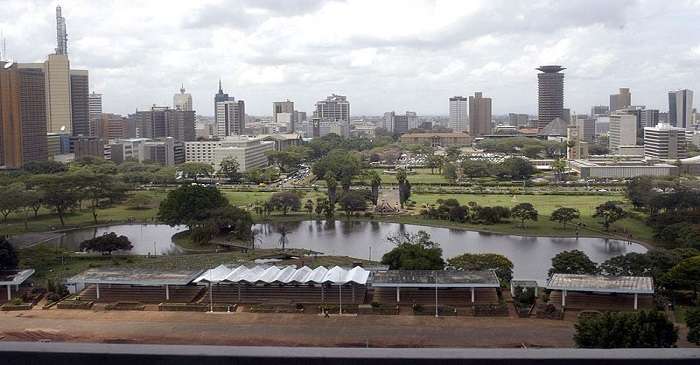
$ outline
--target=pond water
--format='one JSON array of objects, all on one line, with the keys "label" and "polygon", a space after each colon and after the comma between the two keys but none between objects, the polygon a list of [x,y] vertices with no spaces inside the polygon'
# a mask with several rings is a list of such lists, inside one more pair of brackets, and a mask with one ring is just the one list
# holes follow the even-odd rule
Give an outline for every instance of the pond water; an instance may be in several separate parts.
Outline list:
[{"label": "pond water", "polygon": [[445,259],[465,253],[498,253],[507,257],[514,263],[514,276],[518,278],[536,279],[543,282],[551,265],[551,258],[561,251],[577,249],[585,252],[593,261],[600,263],[612,257],[632,252],[643,253],[648,250],[639,244],[609,239],[584,237],[580,238],[532,237],[494,234],[455,229],[441,228],[393,223],[345,221],[312,221],[260,224],[256,225],[252,228],[257,232],[256,245],[265,248],[280,247],[280,238],[279,227],[284,225],[288,231],[286,248],[304,248],[321,252],[327,255],[340,255],[366,259],[370,258],[379,261],[382,255],[392,249],[393,245],[386,240],[387,236],[401,232],[415,233],[422,229],[431,235],[432,240],[440,244]]},{"label": "pond water", "polygon": [[118,225],[79,230],[68,232],[59,238],[49,241],[49,242],[60,246],[69,250],[78,251],[80,243],[84,241],[107,233],[114,232],[118,235],[124,235],[128,237],[133,246],[132,250],[119,253],[138,255],[145,255],[152,254],[161,255],[182,254],[182,250],[172,242],[172,236],[177,233],[186,230],[186,226],[181,226],[171,227],[167,225],[159,224],[125,224],[123,225]]}]

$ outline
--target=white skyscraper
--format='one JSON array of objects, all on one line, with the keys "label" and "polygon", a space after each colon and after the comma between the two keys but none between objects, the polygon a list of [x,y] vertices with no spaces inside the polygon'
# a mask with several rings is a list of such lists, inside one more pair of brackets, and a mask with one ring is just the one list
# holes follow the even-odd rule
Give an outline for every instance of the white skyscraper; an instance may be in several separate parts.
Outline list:
[{"label": "white skyscraper", "polygon": [[660,159],[681,159],[687,157],[687,141],[685,129],[674,127],[665,123],[661,123],[653,127],[648,127],[644,128],[644,149],[645,157]]},{"label": "white skyscraper", "polygon": [[675,127],[688,129],[692,129],[693,97],[693,90],[682,89],[684,90],[673,91],[669,92],[669,124]]},{"label": "white skyscraper", "polygon": [[174,94],[173,101],[173,105],[174,109],[178,110],[187,111],[193,111],[192,104],[192,98],[191,94],[185,92],[184,85],[181,85],[180,93]]},{"label": "white skyscraper", "polygon": [[221,138],[226,136],[241,135],[245,126],[245,110],[244,103],[241,99],[236,101],[232,96],[229,100],[221,101],[215,103],[216,109],[216,130],[217,136]]},{"label": "white skyscraper", "polygon": [[94,118],[98,118],[102,112],[102,94],[97,93],[93,92],[88,95],[89,105],[89,117],[91,121]]},{"label": "white skyscraper", "polygon": [[609,118],[609,148],[612,154],[616,154],[621,146],[625,146],[636,145],[637,139],[637,119],[636,115],[623,112],[613,112]]},{"label": "white skyscraper", "polygon": [[462,132],[468,130],[469,119],[468,118],[468,109],[469,105],[468,98],[461,96],[456,96],[449,98],[449,127],[455,132]]}]

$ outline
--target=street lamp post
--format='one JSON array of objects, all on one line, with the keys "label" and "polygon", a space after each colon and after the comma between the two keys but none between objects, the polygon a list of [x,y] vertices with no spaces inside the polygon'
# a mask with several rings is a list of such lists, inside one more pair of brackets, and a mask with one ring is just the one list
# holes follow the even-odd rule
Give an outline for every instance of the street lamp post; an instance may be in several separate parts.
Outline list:
[{"label": "street lamp post", "polygon": [[437,271],[434,272],[435,278],[435,315],[436,319],[439,315],[438,314],[438,282]]}]

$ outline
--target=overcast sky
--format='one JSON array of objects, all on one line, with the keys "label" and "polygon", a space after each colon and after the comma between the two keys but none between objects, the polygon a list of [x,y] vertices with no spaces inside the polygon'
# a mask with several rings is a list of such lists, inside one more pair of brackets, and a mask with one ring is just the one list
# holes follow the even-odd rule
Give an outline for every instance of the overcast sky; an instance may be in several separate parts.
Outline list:
[{"label": "overcast sky", "polygon": [[[312,112],[314,103],[333,93],[348,95],[353,115],[377,115],[390,110],[447,115],[448,97],[481,91],[493,100],[493,113],[519,112],[537,114],[536,66],[555,63],[565,66],[565,106],[584,114],[595,104],[608,104],[608,96],[620,87],[631,87],[633,104],[667,110],[667,90],[683,88],[697,89],[700,82],[700,0],[646,1],[620,0],[570,0],[398,1],[246,0],[238,1],[68,0],[60,2],[67,24],[71,67],[89,69],[91,89],[102,94],[105,112],[127,113],[155,104],[172,105],[172,96],[183,82],[199,114],[212,115],[218,79],[222,78],[225,92],[245,101],[248,115],[271,115],[271,101],[291,99],[298,110]],[[40,62],[55,49],[55,2],[36,0],[0,0],[0,28],[5,34],[9,56],[19,62]]]}]

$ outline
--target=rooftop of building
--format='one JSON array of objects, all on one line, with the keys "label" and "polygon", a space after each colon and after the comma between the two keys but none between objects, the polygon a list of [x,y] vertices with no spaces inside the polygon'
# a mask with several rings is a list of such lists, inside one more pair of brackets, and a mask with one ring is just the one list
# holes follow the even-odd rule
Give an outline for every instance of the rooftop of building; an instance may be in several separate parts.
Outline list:
[{"label": "rooftop of building", "polygon": [[200,275],[203,270],[172,270],[138,269],[105,268],[93,268],[85,271],[66,280],[70,284],[114,284],[137,285],[151,285],[155,286],[166,285],[187,285]]},{"label": "rooftop of building", "polygon": [[559,65],[544,65],[537,68],[535,69],[537,70],[546,73],[556,73],[566,69],[566,68],[563,67]]},{"label": "rooftop of building", "polygon": [[491,287],[496,288],[501,285],[494,271],[470,271],[448,270],[389,270],[374,273],[370,283],[374,287],[479,287]]},{"label": "rooftop of building", "polygon": [[23,270],[0,270],[0,286],[13,285],[20,285],[35,273],[35,269],[25,269]]},{"label": "rooftop of building", "polygon": [[612,168],[617,167],[637,167],[660,168],[671,168],[676,166],[667,163],[642,159],[634,159],[620,160],[612,158],[597,158],[595,159],[580,159],[569,161],[573,164],[582,167],[608,167]]},{"label": "rooftop of building", "polygon": [[433,137],[470,137],[469,133],[451,132],[422,132],[418,133],[407,133],[402,135],[401,137],[408,137],[417,138],[424,137],[422,138]]},{"label": "rooftop of building", "polygon": [[654,294],[654,289],[652,277],[631,276],[613,276],[591,275],[563,274],[553,274],[547,283],[545,287],[550,290],[566,290],[577,291],[600,292],[623,293]]}]

